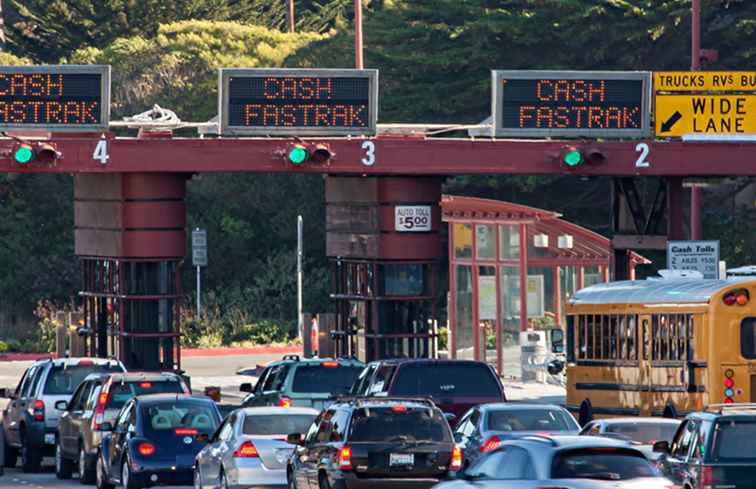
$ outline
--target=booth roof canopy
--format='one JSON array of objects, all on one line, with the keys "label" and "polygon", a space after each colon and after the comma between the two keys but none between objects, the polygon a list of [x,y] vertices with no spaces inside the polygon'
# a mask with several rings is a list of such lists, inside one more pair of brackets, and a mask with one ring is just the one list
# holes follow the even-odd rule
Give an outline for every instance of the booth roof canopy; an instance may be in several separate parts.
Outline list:
[{"label": "booth roof canopy", "polygon": [[[475,222],[500,224],[507,223],[518,223],[527,224],[527,238],[531,244],[536,234],[544,234],[549,236],[548,248],[544,250],[553,258],[606,260],[612,256],[611,240],[597,233],[573,223],[560,219],[561,214],[555,212],[497,200],[445,195],[441,199],[442,217],[445,222],[471,223]],[[558,248],[558,237],[568,235],[573,237],[572,248]],[[648,264],[652,261],[632,251],[629,259],[635,264]]]}]

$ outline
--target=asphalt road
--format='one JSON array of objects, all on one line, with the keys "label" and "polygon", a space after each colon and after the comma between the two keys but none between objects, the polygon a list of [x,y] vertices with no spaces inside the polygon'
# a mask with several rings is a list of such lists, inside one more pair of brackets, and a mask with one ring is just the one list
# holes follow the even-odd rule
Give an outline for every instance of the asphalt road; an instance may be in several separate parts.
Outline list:
[{"label": "asphalt road", "polygon": [[[237,389],[242,382],[253,382],[257,379],[252,376],[242,376],[235,374],[239,370],[252,368],[280,358],[282,355],[229,355],[227,356],[195,357],[186,357],[182,359],[182,364],[191,378],[193,392],[201,393],[208,386],[220,386],[222,395],[222,402],[233,404],[240,402],[243,395]],[[42,473],[35,474],[23,474],[17,469],[5,469],[5,474],[0,477],[0,489],[9,488],[32,488],[36,489],[49,488],[73,489],[83,487],[76,478],[65,481],[58,480],[54,475],[52,459],[45,459]],[[525,400],[554,403],[564,403],[564,390],[556,386],[540,384],[523,384],[505,379],[504,383],[508,399],[513,400]],[[24,371],[33,362],[0,362],[0,387],[15,387]],[[519,352],[512,351],[505,356],[509,359],[505,364],[505,377],[510,376],[519,371]],[[0,400],[0,406],[4,407],[5,400]]]}]

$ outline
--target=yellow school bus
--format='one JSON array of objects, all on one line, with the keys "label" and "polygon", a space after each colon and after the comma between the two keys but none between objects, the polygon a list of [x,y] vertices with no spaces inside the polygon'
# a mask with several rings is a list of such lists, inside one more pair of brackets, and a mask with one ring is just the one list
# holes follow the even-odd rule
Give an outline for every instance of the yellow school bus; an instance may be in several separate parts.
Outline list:
[{"label": "yellow school bus", "polygon": [[756,402],[756,279],[723,280],[677,279],[654,279],[597,284],[577,292],[567,305],[566,345],[567,406],[583,424],[594,418],[617,416],[660,416],[677,417],[716,403]]}]

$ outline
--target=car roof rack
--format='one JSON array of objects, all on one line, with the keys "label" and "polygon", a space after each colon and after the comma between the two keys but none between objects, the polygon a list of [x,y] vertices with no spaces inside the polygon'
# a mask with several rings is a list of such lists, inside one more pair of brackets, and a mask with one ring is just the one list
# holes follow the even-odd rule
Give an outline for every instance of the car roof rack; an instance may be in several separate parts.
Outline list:
[{"label": "car roof rack", "polygon": [[727,411],[756,411],[756,403],[735,403],[723,404],[711,404],[707,406],[704,411],[707,412],[719,414],[722,414]]},{"label": "car roof rack", "polygon": [[437,407],[433,400],[427,397],[417,397],[419,396],[410,397],[390,396],[392,397],[382,396],[364,396],[342,395],[334,397],[334,402],[351,402],[360,405],[372,403],[376,404],[387,403],[401,403],[401,402],[422,404],[431,407]]}]

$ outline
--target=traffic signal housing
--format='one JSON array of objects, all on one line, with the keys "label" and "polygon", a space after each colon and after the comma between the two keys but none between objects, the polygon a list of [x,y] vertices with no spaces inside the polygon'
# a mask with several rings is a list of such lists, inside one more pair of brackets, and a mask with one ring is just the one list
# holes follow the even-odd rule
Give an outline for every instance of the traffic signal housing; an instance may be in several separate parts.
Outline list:
[{"label": "traffic signal housing", "polygon": [[312,143],[298,142],[291,145],[285,153],[287,161],[294,166],[300,166],[306,163],[310,162],[314,164],[326,164],[331,160],[334,155],[329,145],[325,143]]},{"label": "traffic signal housing", "polygon": [[605,155],[599,148],[585,148],[569,145],[571,146],[565,146],[560,153],[558,158],[561,164],[570,170],[576,170],[587,165],[593,165],[603,163],[606,159]]},{"label": "traffic signal housing", "polygon": [[13,160],[21,166],[25,166],[35,162],[46,164],[51,164],[56,162],[62,155],[53,144],[44,142],[38,142],[34,143],[23,141],[18,141],[14,147],[12,153]]}]

